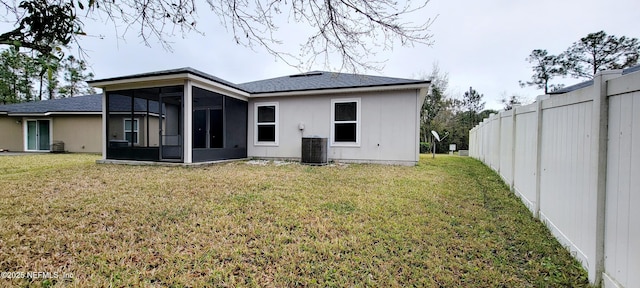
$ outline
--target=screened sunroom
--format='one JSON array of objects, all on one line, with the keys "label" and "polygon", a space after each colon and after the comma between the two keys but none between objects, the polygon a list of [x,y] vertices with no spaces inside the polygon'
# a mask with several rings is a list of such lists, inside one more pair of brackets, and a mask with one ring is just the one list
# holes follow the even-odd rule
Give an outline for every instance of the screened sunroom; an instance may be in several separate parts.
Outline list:
[{"label": "screened sunroom", "polygon": [[92,81],[91,86],[103,88],[103,130],[104,134],[103,153],[104,160],[117,160],[191,163],[247,158],[247,93],[225,81],[192,69],[182,69]]}]

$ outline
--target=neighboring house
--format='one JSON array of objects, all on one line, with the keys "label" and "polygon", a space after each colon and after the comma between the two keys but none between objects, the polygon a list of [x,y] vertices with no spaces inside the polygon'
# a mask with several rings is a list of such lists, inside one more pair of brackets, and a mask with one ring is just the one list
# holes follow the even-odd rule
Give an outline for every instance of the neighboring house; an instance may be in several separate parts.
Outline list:
[{"label": "neighboring house", "polygon": [[78,97],[4,105],[0,105],[0,149],[12,151],[49,151],[53,142],[62,141],[65,145],[64,150],[71,152],[81,152],[98,153],[102,152],[101,113],[101,94]]},{"label": "neighboring house", "polygon": [[[91,86],[103,89],[103,134],[107,136],[103,142],[103,156],[105,160],[132,160],[189,163],[242,158],[301,159],[301,137],[311,135],[329,138],[328,159],[337,161],[403,164],[412,165],[419,160],[419,122],[420,110],[428,89],[429,81],[327,72],[312,72],[240,84],[235,84],[190,68],[184,68],[90,81]],[[123,117],[129,119],[124,131],[118,130]]]}]

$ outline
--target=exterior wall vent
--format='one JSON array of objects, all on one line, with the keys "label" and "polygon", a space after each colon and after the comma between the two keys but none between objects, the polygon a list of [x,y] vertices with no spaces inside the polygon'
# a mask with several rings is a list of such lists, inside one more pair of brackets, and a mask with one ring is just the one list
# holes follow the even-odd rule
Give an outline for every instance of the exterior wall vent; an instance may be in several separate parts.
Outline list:
[{"label": "exterior wall vent", "polygon": [[325,165],[328,163],[327,152],[328,142],[327,138],[323,138],[315,136],[309,137],[302,137],[302,152],[301,163],[309,165]]}]

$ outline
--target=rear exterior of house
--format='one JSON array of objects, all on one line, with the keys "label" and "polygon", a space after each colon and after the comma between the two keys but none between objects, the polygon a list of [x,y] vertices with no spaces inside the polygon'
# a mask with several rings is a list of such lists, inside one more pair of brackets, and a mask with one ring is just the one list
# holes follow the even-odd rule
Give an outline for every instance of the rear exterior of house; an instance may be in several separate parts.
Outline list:
[{"label": "rear exterior of house", "polygon": [[18,152],[50,152],[53,143],[63,142],[65,152],[101,153],[102,142],[101,123],[101,95],[89,95],[79,97],[6,105],[0,105],[0,149]]},{"label": "rear exterior of house", "polygon": [[102,144],[103,162],[138,161],[193,163],[243,158],[300,159],[302,151],[302,138],[312,136],[328,138],[327,152],[329,160],[338,161],[414,165],[418,160],[419,122],[420,110],[429,85],[428,81],[328,72],[313,72],[239,84],[235,84],[190,68],[176,69],[91,81],[91,86],[103,88],[102,111],[102,129],[105,140]]},{"label": "rear exterior of house", "polygon": [[[249,103],[248,134],[251,141],[248,144],[248,156],[258,158],[299,159],[302,152],[301,138],[309,136],[327,138],[328,142],[327,156],[329,160],[344,162],[376,163],[413,165],[418,161],[419,121],[420,92],[414,89],[407,90],[373,91],[346,93],[333,93],[302,96],[250,98]],[[259,121],[266,107],[275,113],[275,118],[272,124],[276,131],[275,137],[262,135],[272,133],[264,128],[269,122]]]},{"label": "rear exterior of house", "polygon": [[253,158],[298,160],[302,157],[302,137],[319,137],[327,139],[326,153],[330,161],[414,165],[418,160],[419,122],[420,110],[429,85],[428,81],[318,71],[263,80],[241,84],[235,84],[190,68],[183,68],[93,81],[92,85],[103,89],[103,94],[0,106],[0,149],[15,151],[50,151],[53,143],[64,142],[64,151],[102,153],[104,161],[138,161],[194,163],[233,159]]}]

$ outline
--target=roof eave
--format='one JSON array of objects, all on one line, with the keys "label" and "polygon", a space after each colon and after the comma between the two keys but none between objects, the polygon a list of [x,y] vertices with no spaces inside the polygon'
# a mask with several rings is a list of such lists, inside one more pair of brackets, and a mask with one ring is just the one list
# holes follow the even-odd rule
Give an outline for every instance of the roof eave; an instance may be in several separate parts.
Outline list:
[{"label": "roof eave", "polygon": [[188,77],[188,79],[218,88],[237,96],[241,96],[243,98],[248,98],[251,96],[249,92],[235,88],[219,82],[213,81],[209,79],[202,77],[198,75],[190,74]]},{"label": "roof eave", "polygon": [[142,83],[162,81],[187,79],[189,73],[185,72],[181,72],[179,73],[175,73],[159,75],[132,76],[118,77],[96,80],[86,81],[91,87],[100,88],[107,88],[110,86],[123,85],[135,83]]},{"label": "roof eave", "polygon": [[46,112],[47,116],[52,115],[102,115],[102,111],[75,111],[59,112],[53,111],[55,112]]},{"label": "roof eave", "polygon": [[135,76],[127,77],[118,77],[99,80],[87,81],[90,86],[107,90],[110,90],[109,87],[137,84],[141,87],[146,86],[157,86],[157,82],[165,82],[185,80],[191,80],[203,83],[243,97],[249,97],[249,93],[245,91],[214,80],[186,71],[184,72],[177,72],[158,75]]},{"label": "roof eave", "polygon": [[379,85],[354,87],[330,88],[285,91],[269,92],[262,92],[252,93],[250,98],[273,97],[298,96],[305,95],[314,95],[336,93],[353,93],[364,92],[383,91],[402,90],[425,89],[429,87],[431,81],[426,81],[422,82],[401,84]]},{"label": "roof eave", "polygon": [[8,116],[21,117],[39,117],[57,115],[102,115],[102,111],[89,111],[85,112],[81,111],[61,111],[63,112],[57,111],[49,111],[47,112],[37,112],[33,113],[23,112],[13,113],[9,113],[5,114]]}]

